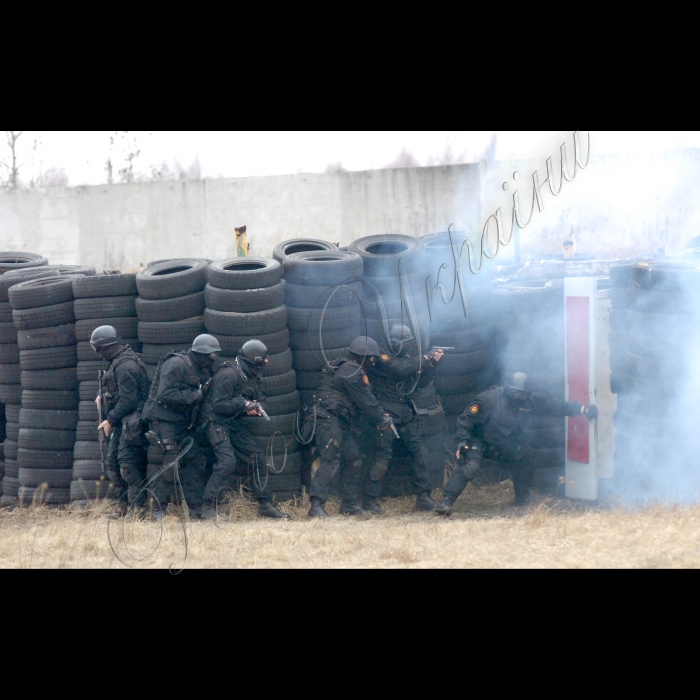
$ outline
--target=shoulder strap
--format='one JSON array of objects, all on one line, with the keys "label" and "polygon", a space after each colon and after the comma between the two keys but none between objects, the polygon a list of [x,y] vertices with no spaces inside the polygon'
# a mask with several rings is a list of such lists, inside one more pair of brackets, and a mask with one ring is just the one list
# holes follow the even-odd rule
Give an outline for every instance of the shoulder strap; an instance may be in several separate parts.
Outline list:
[{"label": "shoulder strap", "polygon": [[152,381],[148,396],[149,400],[155,400],[157,393],[161,372],[162,366],[169,358],[177,356],[186,356],[186,351],[171,351],[162,357],[159,361]]}]

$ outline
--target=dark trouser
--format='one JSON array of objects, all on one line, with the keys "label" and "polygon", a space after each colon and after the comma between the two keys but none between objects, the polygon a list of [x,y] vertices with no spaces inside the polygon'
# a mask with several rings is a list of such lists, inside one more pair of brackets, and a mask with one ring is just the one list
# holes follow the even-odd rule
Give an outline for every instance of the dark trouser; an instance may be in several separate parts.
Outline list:
[{"label": "dark trouser", "polygon": [[[195,442],[185,457],[180,461],[178,472],[185,500],[191,511],[201,508],[204,489],[204,474],[206,467],[206,456]],[[180,446],[191,433],[184,424],[179,424],[160,420],[157,424],[153,422],[151,427],[163,441],[173,448],[168,450],[163,456],[163,464],[172,460],[178,453]],[[154,481],[149,487],[162,509],[166,507],[171,493],[174,479],[174,471],[171,467],[158,477]]]},{"label": "dark trouser", "polygon": [[121,427],[114,427],[110,434],[106,461],[107,473],[110,480],[116,491],[116,496],[121,500],[126,494],[128,506],[141,506],[145,502],[146,491],[141,487],[145,477],[146,449],[143,445],[127,445]]},{"label": "dark trouser", "polygon": [[[205,506],[212,507],[221,495],[221,489],[227,482],[235,470],[237,456],[248,462],[250,466],[253,495],[259,502],[272,501],[265,455],[259,445],[245,427],[239,427],[232,429],[222,425],[214,424],[219,430],[219,437],[209,438],[215,452],[216,462],[213,467],[213,472],[206,485],[203,498]],[[224,436],[229,437],[218,442]]]},{"label": "dark trouser", "polygon": [[[412,416],[404,415],[400,417],[390,411],[401,440],[407,451],[411,456],[411,468],[414,490],[418,494],[430,492],[430,483],[426,449],[422,440],[419,421]],[[393,431],[389,430],[379,431],[379,445],[374,458],[373,464],[365,481],[364,488],[365,497],[376,498],[381,495],[383,480],[390,461],[393,455],[393,444],[396,439]]]},{"label": "dark trouser", "polygon": [[444,497],[454,502],[470,481],[474,479],[480,467],[484,455],[488,458],[496,458],[501,468],[509,473],[513,481],[516,500],[522,500],[528,496],[534,480],[535,463],[531,451],[526,447],[515,446],[509,449],[501,449],[497,452],[489,449],[477,451],[469,450],[466,462],[461,462],[451,476],[444,490]]},{"label": "dark trouser", "polygon": [[315,437],[316,455],[321,458],[321,465],[312,478],[309,493],[310,497],[319,499],[324,504],[327,500],[333,475],[341,467],[341,495],[344,502],[354,503],[358,500],[360,479],[362,474],[362,458],[354,436],[350,430],[349,422],[321,409],[317,409]]}]

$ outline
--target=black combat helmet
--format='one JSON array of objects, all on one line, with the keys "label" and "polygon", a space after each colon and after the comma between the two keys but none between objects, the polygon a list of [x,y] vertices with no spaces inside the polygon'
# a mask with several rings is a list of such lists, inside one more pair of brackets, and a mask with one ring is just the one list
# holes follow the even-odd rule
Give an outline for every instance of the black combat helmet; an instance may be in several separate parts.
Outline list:
[{"label": "black combat helmet", "polygon": [[349,352],[361,358],[368,357],[379,357],[381,353],[378,344],[372,338],[364,336],[359,336],[354,339],[350,345]]},{"label": "black combat helmet", "polygon": [[118,332],[113,326],[108,325],[104,325],[95,329],[92,334],[90,340],[90,344],[95,352],[98,352],[107,347],[121,343],[121,339]]},{"label": "black combat helmet", "polygon": [[243,359],[254,364],[263,364],[267,358],[269,354],[268,350],[264,343],[258,340],[253,339],[246,342],[242,347],[240,351],[239,356]]},{"label": "black combat helmet", "polygon": [[516,372],[508,378],[505,387],[506,396],[517,401],[521,401],[529,397],[530,394],[529,379],[528,375],[522,372]]},{"label": "black combat helmet", "polygon": [[211,335],[207,334],[201,334],[194,339],[191,350],[193,352],[205,355],[210,355],[221,352],[221,348],[217,339]]},{"label": "black combat helmet", "polygon": [[406,325],[396,324],[391,327],[389,334],[389,338],[393,346],[394,345],[399,345],[404,344],[414,339],[413,333],[411,331]]}]

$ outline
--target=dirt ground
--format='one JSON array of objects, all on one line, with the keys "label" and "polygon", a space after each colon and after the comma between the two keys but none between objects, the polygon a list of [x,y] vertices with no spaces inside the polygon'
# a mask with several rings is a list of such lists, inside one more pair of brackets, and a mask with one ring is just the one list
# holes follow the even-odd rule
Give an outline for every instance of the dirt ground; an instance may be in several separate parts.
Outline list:
[{"label": "dirt ground", "polygon": [[[700,507],[650,504],[643,508],[623,508],[610,499],[593,507],[550,499],[529,508],[512,508],[512,487],[507,483],[466,489],[449,519],[412,512],[413,500],[406,498],[385,501],[387,516],[335,517],[325,521],[307,521],[308,501],[282,505],[293,520],[282,522],[257,519],[255,504],[240,493],[217,522],[192,522],[185,528],[177,512],[168,516],[163,525],[147,522],[127,523],[108,519],[106,506],[79,511],[44,508],[0,510],[0,568],[183,568],[209,568],[700,568]],[[338,502],[328,505],[329,512],[337,514]]]}]

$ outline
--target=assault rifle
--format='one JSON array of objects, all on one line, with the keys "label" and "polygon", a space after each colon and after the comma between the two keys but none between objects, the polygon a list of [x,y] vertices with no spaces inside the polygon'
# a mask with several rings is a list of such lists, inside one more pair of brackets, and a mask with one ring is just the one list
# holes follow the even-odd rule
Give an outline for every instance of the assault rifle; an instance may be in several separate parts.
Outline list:
[{"label": "assault rifle", "polygon": [[[98,426],[102,424],[104,420],[104,392],[102,379],[104,375],[104,370],[98,370],[98,407],[99,421]],[[104,446],[105,448],[105,437],[103,429],[98,429],[98,438],[100,449],[100,455],[101,469],[102,473],[106,473]]]}]

